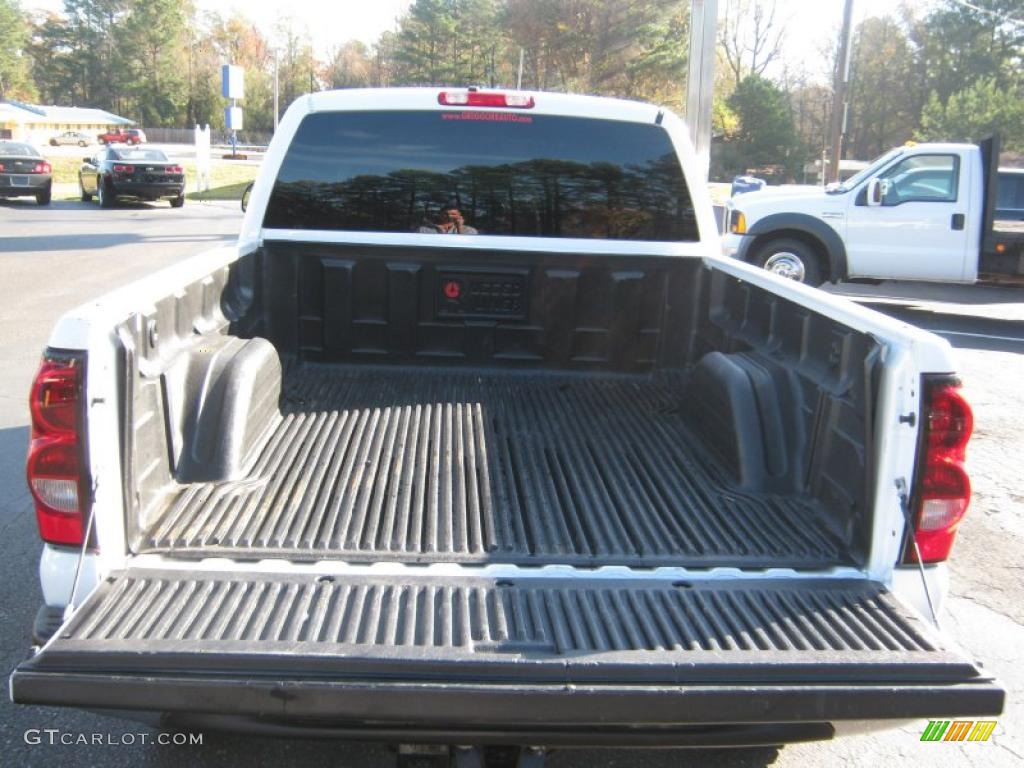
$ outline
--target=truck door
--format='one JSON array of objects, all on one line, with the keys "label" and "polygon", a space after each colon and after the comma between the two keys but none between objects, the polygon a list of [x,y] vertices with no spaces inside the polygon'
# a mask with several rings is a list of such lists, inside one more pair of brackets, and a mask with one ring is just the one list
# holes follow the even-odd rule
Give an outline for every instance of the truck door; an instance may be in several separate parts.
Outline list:
[{"label": "truck door", "polygon": [[867,206],[866,183],[852,196],[847,215],[847,255],[850,276],[919,280],[945,280],[962,281],[970,279],[966,265],[968,250],[969,167],[963,167],[959,154],[935,152],[905,156],[876,176],[887,182],[881,206]]}]

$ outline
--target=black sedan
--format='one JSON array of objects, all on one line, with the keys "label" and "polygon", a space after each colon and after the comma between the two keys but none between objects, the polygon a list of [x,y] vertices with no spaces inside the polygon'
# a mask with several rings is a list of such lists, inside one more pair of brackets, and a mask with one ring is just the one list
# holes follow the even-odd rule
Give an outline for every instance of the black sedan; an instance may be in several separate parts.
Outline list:
[{"label": "black sedan", "polygon": [[0,197],[34,196],[39,205],[47,205],[51,202],[52,172],[51,166],[34,147],[26,143],[7,141],[0,141]]},{"label": "black sedan", "polygon": [[163,152],[155,149],[127,148],[108,148],[99,151],[94,157],[86,158],[79,171],[79,180],[81,199],[86,202],[96,196],[102,208],[112,207],[118,199],[125,198],[150,201],[168,199],[172,207],[180,207],[184,205],[185,176],[181,165],[171,162]]}]

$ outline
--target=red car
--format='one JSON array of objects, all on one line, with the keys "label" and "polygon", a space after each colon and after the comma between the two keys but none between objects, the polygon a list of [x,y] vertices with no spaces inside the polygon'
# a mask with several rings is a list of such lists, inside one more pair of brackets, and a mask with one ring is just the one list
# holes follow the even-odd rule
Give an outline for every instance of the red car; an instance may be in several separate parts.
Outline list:
[{"label": "red car", "polygon": [[145,135],[141,129],[117,129],[107,131],[98,135],[97,138],[99,144],[110,144],[123,143],[133,145],[144,143],[146,139]]}]

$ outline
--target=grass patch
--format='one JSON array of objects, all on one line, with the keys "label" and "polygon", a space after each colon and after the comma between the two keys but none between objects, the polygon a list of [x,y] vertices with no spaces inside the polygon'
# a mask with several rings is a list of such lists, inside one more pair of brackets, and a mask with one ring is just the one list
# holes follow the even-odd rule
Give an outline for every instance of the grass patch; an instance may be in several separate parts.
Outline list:
[{"label": "grass patch", "polygon": [[211,163],[210,178],[210,189],[202,192],[196,191],[196,175],[194,162],[185,163],[186,181],[186,197],[190,200],[241,200],[242,193],[247,185],[255,179],[260,166],[235,164],[230,161]]},{"label": "grass patch", "polygon": [[82,157],[72,157],[64,156],[50,157],[46,158],[52,168],[52,179],[54,183],[78,183],[78,173],[82,163]]},{"label": "grass patch", "polygon": [[238,183],[229,184],[218,187],[213,186],[208,190],[200,192],[195,191],[187,192],[185,197],[189,200],[198,201],[234,200],[240,202],[243,191],[249,182],[236,182]]}]

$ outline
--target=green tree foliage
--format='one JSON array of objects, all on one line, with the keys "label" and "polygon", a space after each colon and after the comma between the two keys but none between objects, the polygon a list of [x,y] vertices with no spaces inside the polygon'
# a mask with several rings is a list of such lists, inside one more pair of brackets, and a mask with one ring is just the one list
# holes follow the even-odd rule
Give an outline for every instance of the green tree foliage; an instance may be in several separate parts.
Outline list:
[{"label": "green tree foliage", "polygon": [[273,75],[277,61],[281,112],[298,96],[320,88],[416,85],[474,85],[514,87],[522,54],[522,86],[528,89],[585,92],[651,100],[681,108],[687,58],[688,0],[416,0],[393,32],[384,32],[373,47],[352,40],[338,45],[322,63],[316,59],[308,36],[285,15],[268,40],[241,15],[199,14],[190,0],[183,4],[168,0],[65,0],[64,13],[41,18],[34,26],[28,48],[40,97],[49,103],[95,106],[124,114],[149,125],[190,125],[199,121],[221,126],[224,101],[219,94],[219,65],[227,60],[246,69],[246,127],[263,131],[273,126]]},{"label": "green tree foliage", "polygon": [[[118,30],[128,12],[128,0],[65,0],[66,38],[70,46],[66,54],[68,70],[76,76],[76,86],[71,97],[79,105],[97,106],[115,111],[122,111],[127,105],[124,95],[125,73],[120,69],[121,59],[118,49]],[[36,55],[46,57],[49,52],[34,48]]]},{"label": "green tree foliage", "polygon": [[603,1],[588,91],[624,97],[640,97],[678,108],[682,106],[682,95],[686,74],[689,27],[688,4],[672,0],[648,0],[644,2],[617,2]]},{"label": "green tree foliage", "polygon": [[[590,93],[654,101],[683,111],[686,78],[689,0],[415,0],[394,31],[384,32],[373,45],[341,40],[322,62],[315,57],[308,35],[286,16],[268,36],[239,14],[198,13],[193,0],[64,0],[64,13],[36,17],[26,41],[18,0],[0,0],[0,85],[13,94],[32,95],[47,103],[102,107],[152,125],[223,124],[224,99],[220,95],[221,62],[240,64],[246,71],[245,117],[248,130],[265,131],[272,129],[275,61],[279,78],[281,112],[300,95],[322,88],[418,85],[516,86],[521,60],[523,89]],[[1016,108],[1024,101],[1024,30],[1020,0],[973,0],[970,8],[954,0],[936,0],[922,11],[906,4],[902,19],[866,19],[855,32],[846,155],[867,158],[914,135],[964,139],[1000,129],[1011,146],[1021,146]],[[766,165],[783,166],[787,175],[799,176],[804,161],[820,155],[826,143],[831,106],[830,88],[819,79],[793,74],[786,56],[785,25],[776,0],[723,0],[714,99],[715,169],[722,175]]]},{"label": "green tree foliage", "polygon": [[913,86],[919,112],[917,137],[953,140],[974,140],[994,132],[1003,134],[1005,149],[1024,151],[1024,25],[1019,22],[1024,16],[1020,0],[973,0],[970,7],[948,0],[919,22],[910,22],[910,37],[917,47],[917,71]]},{"label": "green tree foliage", "polygon": [[280,101],[281,114],[297,97],[319,89],[317,73],[320,65],[316,60],[308,36],[299,30],[292,19],[286,18],[280,21],[275,31],[278,53]]},{"label": "green tree foliage", "polygon": [[851,89],[848,119],[847,154],[857,158],[875,157],[893,146],[903,143],[912,137],[918,120],[919,106],[906,95],[906,85],[914,81],[915,73],[914,53],[907,33],[899,23],[891,18],[868,18],[856,29],[851,66]]},{"label": "green tree foliage", "polygon": [[[680,108],[687,61],[688,3],[677,0],[506,0],[502,27],[509,36],[509,70],[517,70],[519,51],[523,52],[523,88],[591,93],[631,98],[645,98]],[[503,81],[514,85],[515,75],[510,73]]]},{"label": "green tree foliage", "polygon": [[29,42],[29,29],[25,15],[15,0],[0,0],[0,98],[12,98],[29,99],[34,96],[34,85],[29,77],[26,52]]},{"label": "green tree foliage", "polygon": [[401,21],[393,52],[394,77],[404,85],[496,85],[508,72],[507,43],[499,33],[499,6],[497,0],[417,0]]},{"label": "green tree foliage", "polygon": [[910,36],[917,49],[917,94],[921,107],[934,92],[943,104],[955,93],[981,80],[992,79],[999,88],[1011,90],[1020,88],[1024,69],[1024,26],[1019,23],[1024,14],[1020,0],[974,0],[967,5],[949,0],[944,0],[939,6],[919,20],[910,22]]},{"label": "green tree foliage", "polygon": [[743,79],[726,102],[728,107],[739,123],[734,133],[725,139],[716,163],[718,174],[726,177],[758,168],[779,167],[772,175],[785,177],[798,176],[806,153],[796,133],[785,94],[780,88],[764,77],[751,74]]},{"label": "green tree foliage", "polygon": [[329,88],[354,88],[370,86],[373,80],[373,69],[374,63],[368,47],[360,41],[349,41],[334,50],[323,72],[325,85]]},{"label": "green tree foliage", "polygon": [[115,35],[120,74],[124,79],[124,92],[134,105],[135,118],[147,126],[173,126],[180,122],[180,107],[187,101],[188,87],[186,76],[186,53],[181,44],[185,37],[186,19],[180,0],[145,0],[133,4]]},{"label": "green tree foliage", "polygon": [[1024,101],[1014,93],[1001,88],[993,78],[979,81],[951,95],[944,105],[935,92],[922,112],[918,137],[925,140],[952,141],[977,141],[995,132],[1001,134],[1005,150],[1024,152]]},{"label": "green tree foliage", "polygon": [[55,14],[49,14],[32,27],[26,52],[31,64],[32,77],[41,103],[60,105],[89,104],[85,95],[86,83],[77,64],[79,58],[75,55],[78,45],[72,29],[66,18]]}]

